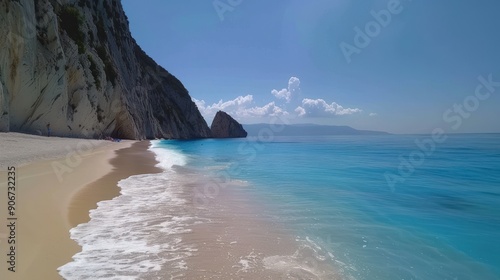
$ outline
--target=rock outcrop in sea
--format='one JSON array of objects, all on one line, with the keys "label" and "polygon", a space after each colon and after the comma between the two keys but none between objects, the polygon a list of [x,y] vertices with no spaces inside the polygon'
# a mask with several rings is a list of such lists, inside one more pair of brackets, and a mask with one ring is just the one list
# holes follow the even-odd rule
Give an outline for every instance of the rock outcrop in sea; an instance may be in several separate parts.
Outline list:
[{"label": "rock outcrop in sea", "polygon": [[199,138],[210,137],[210,130],[182,83],[170,73],[160,66],[141,49],[131,35],[128,20],[119,0],[0,0],[0,131],[12,131],[45,134],[50,126],[52,135],[59,136],[94,138],[106,136],[135,139],[156,138]]},{"label": "rock outcrop in sea", "polygon": [[247,132],[243,128],[243,126],[230,116],[226,113],[222,111],[218,111],[213,120],[211,125],[212,137],[215,138],[241,138],[247,137]]}]

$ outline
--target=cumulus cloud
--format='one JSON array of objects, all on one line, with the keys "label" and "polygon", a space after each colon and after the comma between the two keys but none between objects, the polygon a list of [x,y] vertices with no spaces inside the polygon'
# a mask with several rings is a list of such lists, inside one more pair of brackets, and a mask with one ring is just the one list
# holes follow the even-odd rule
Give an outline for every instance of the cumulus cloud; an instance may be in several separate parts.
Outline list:
[{"label": "cumulus cloud", "polygon": [[248,95],[244,96],[239,96],[232,100],[226,101],[221,100],[217,103],[213,103],[212,105],[206,105],[206,102],[203,100],[198,100],[194,98],[192,99],[195,103],[202,114],[202,115],[206,116],[215,115],[216,112],[220,110],[227,112],[236,112],[249,105],[253,102],[253,95]]},{"label": "cumulus cloud", "polygon": [[372,117],[378,116],[378,114],[376,113],[370,113],[369,116]]},{"label": "cumulus cloud", "polygon": [[309,99],[307,98],[302,100],[302,105],[297,107],[294,111],[301,117],[322,117],[335,116],[348,115],[361,112],[362,110],[358,108],[345,108],[335,102],[328,104],[325,100],[321,99]]},{"label": "cumulus cloud", "polygon": [[217,111],[221,110],[226,112],[236,118],[259,117],[272,117],[286,115],[290,114],[285,110],[274,103],[276,102],[271,102],[261,107],[257,106],[251,106],[253,102],[253,95],[247,95],[245,96],[239,96],[233,100],[225,101],[220,100],[218,103],[214,103],[208,106],[204,100],[192,99],[197,106],[201,114],[207,119],[213,118]]},{"label": "cumulus cloud", "polygon": [[276,98],[281,99],[285,99],[288,103],[291,99],[291,93],[286,89],[278,90],[274,89],[271,92]]},{"label": "cumulus cloud", "polygon": [[300,107],[297,107],[294,111],[300,116],[305,116],[307,114],[306,110],[302,107],[298,106]]},{"label": "cumulus cloud", "polygon": [[249,108],[241,112],[241,113],[246,114],[243,116],[248,116],[263,117],[270,116],[272,117],[277,116],[288,115],[289,113],[280,107],[276,106],[275,102],[271,102],[261,107],[255,107]]},{"label": "cumulus cloud", "polygon": [[[266,119],[280,116],[299,117],[327,117],[349,115],[362,112],[360,108],[345,108],[336,102],[328,103],[323,99],[312,99],[308,98],[302,99],[301,103],[292,105],[294,107],[298,105],[291,116],[287,109],[288,104],[282,104],[278,101],[273,101],[261,106],[255,104],[253,95],[246,95],[244,96],[239,96],[231,100],[226,101],[220,100],[216,103],[208,104],[203,100],[193,99],[202,115],[209,121],[214,117],[217,111],[221,110],[226,112],[238,120],[246,122],[266,121]],[[296,77],[291,77],[288,82],[288,87],[280,90],[275,89],[270,92],[278,99],[284,100],[288,103],[300,94],[300,79]],[[373,117],[377,115],[376,113],[370,113],[369,116]]]},{"label": "cumulus cloud", "polygon": [[285,99],[287,103],[291,101],[292,98],[300,92],[300,79],[296,77],[291,77],[288,82],[288,87],[280,90],[273,89],[271,92],[276,98],[281,99]]}]

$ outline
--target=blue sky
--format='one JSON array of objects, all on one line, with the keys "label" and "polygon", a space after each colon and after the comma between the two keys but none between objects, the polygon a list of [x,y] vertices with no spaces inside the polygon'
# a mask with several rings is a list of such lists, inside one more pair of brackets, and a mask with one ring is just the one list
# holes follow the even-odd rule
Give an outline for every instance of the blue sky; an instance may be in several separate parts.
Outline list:
[{"label": "blue sky", "polygon": [[360,129],[382,130],[394,133],[429,133],[436,128],[441,128],[447,132],[500,132],[500,85],[495,83],[500,81],[500,2],[495,0],[466,1],[462,0],[375,0],[371,1],[325,0],[308,1],[294,0],[271,1],[229,0],[182,0],[150,0],[146,1],[122,0],[123,6],[128,17],[132,34],[140,46],[155,60],[182,81],[209,124],[218,109],[224,110],[243,123],[269,122],[277,118],[293,123],[312,123],[350,126]]}]

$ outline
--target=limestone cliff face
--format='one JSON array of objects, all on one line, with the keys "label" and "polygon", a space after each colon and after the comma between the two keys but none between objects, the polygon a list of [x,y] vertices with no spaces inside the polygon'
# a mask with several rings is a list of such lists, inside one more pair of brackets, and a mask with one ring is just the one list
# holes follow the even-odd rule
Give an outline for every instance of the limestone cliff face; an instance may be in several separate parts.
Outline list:
[{"label": "limestone cliff face", "polygon": [[170,138],[201,138],[210,136],[210,130],[181,82],[146,55],[131,36],[127,19],[119,0],[0,0],[0,131],[15,131],[46,134],[46,126],[49,122],[53,135],[91,138],[110,135],[116,137],[138,139],[159,137]]},{"label": "limestone cliff face", "polygon": [[242,137],[243,138],[247,136],[247,132],[243,129],[242,125],[235,120],[228,114],[222,111],[218,111],[214,118],[211,126],[212,136],[215,138],[238,138]]}]

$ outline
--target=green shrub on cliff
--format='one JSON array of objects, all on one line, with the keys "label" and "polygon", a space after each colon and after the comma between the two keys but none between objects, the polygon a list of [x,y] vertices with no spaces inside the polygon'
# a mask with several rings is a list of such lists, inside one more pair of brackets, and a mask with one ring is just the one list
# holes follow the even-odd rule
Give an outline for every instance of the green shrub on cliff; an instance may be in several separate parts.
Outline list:
[{"label": "green shrub on cliff", "polygon": [[63,28],[71,39],[75,41],[78,47],[79,54],[82,54],[86,52],[85,43],[85,34],[82,30],[83,18],[79,11],[75,8],[70,6],[64,6],[61,10],[59,15],[60,23],[61,28]]}]

